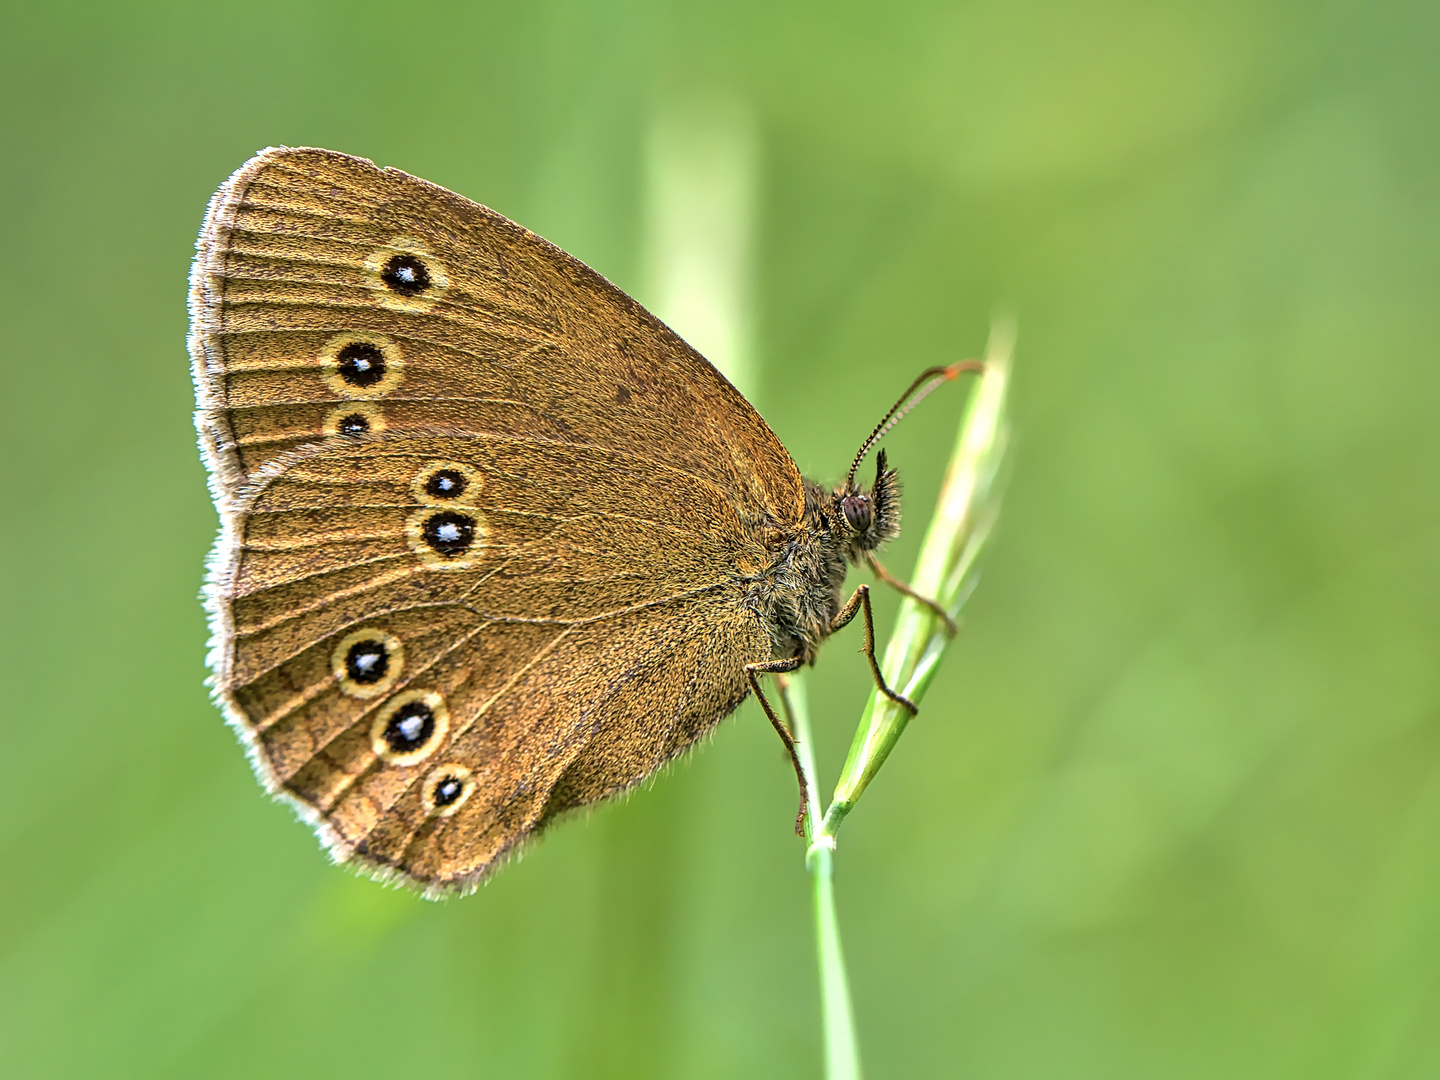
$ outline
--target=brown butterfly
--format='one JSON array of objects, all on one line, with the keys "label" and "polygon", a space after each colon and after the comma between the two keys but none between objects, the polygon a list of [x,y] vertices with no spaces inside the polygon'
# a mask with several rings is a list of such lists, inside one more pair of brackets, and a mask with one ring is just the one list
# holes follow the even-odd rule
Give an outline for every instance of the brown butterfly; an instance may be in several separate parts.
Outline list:
[{"label": "brown butterfly", "polygon": [[820,642],[863,610],[866,652],[880,688],[866,585],[841,602],[847,564],[864,561],[901,590],[872,557],[899,530],[898,479],[880,454],[874,486],[863,491],[854,476],[870,445],[927,391],[970,365],[927,371],[862,447],[843,486],[831,492],[801,477],[786,449],[740,393],[674,333],[591,269],[493,211],[400,171],[323,149],[269,148],[247,162],[213,196],[197,245],[189,302],[199,438],[221,524],[207,585],[214,692],[268,790],[292,802],[337,858],[436,894],[471,889],[509,853],[563,813],[634,786],[708,732],[753,690],[794,758],[794,741],[762,693],[756,676],[811,663]]}]

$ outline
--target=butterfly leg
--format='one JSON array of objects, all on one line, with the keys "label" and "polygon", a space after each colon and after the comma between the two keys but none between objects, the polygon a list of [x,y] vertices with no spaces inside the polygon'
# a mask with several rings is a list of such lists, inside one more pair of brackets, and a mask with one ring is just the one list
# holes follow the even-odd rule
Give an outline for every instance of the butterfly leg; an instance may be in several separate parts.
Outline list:
[{"label": "butterfly leg", "polygon": [[869,661],[874,682],[878,690],[890,699],[908,710],[913,717],[919,709],[906,697],[893,691],[886,683],[875,657],[873,618],[868,585],[861,584],[831,623],[830,632],[834,633],[848,624],[859,610],[864,612],[865,642],[862,650]]},{"label": "butterfly leg", "polygon": [[867,552],[865,556],[868,565],[877,578],[887,585],[931,610],[942,622],[948,636],[953,637],[958,633],[958,626],[954,619],[935,601],[919,593],[889,573],[872,553]]},{"label": "butterfly leg", "polygon": [[785,724],[776,713],[761,689],[758,676],[762,674],[781,674],[795,671],[803,664],[800,657],[749,664],[745,668],[748,682],[774,728],[781,738],[789,754],[799,783],[800,793],[800,802],[795,825],[796,835],[804,836],[803,826],[808,804],[808,786],[799,758],[795,739]]}]

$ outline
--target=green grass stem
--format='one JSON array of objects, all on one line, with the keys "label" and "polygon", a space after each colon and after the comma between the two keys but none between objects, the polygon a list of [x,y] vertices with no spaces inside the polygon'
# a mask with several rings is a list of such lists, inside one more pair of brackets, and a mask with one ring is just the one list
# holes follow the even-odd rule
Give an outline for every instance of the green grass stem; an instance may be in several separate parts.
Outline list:
[{"label": "green grass stem", "polygon": [[[911,718],[907,711],[876,690],[871,692],[829,807],[822,816],[804,676],[793,676],[781,684],[780,698],[796,740],[808,791],[806,867],[811,877],[827,1080],[859,1080],[861,1073],[859,1048],[834,895],[835,845],[840,825],[884,763]],[[993,328],[983,372],[964,412],[936,509],[927,530],[911,585],[920,593],[932,597],[955,618],[973,586],[976,561],[998,513],[997,478],[1007,439],[1005,406],[1014,333],[1009,323]],[[940,619],[927,607],[907,598],[903,602],[881,666],[886,682],[918,705],[925,694],[951,641]]]}]

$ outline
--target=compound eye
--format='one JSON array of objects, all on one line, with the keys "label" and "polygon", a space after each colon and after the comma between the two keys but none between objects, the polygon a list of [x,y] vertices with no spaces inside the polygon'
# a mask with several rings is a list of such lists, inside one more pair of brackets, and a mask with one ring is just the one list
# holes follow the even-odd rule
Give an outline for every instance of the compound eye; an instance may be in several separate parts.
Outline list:
[{"label": "compound eye", "polygon": [[841,511],[850,527],[857,532],[865,532],[870,528],[872,521],[872,510],[870,501],[867,496],[851,495],[843,498],[840,505]]}]

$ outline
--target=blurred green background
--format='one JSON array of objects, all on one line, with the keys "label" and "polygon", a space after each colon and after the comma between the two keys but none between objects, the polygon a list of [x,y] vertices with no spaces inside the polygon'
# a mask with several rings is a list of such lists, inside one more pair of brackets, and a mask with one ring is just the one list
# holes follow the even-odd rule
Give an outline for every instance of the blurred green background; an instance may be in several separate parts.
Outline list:
[{"label": "blurred green background", "polygon": [[[263,796],[203,688],[205,626],[196,596],[215,523],[194,446],[184,307],[188,262],[207,198],[232,170],[265,144],[321,144],[401,167],[495,207],[572,251],[645,301],[646,137],[673,102],[721,97],[753,118],[753,384],[756,403],[809,474],[830,481],[913,370],[978,352],[997,305],[1019,314],[1014,452],[1005,513],[959,648],[842,836],[837,887],[870,1077],[1434,1077],[1440,1073],[1440,327],[1440,9],[1433,4],[996,0],[943,4],[388,3],[118,4],[5,2],[0,11],[0,449],[0,652],[5,750],[0,757],[0,1072],[12,1076],[817,1077],[820,1048],[807,884],[789,824],[795,785],[763,717],[748,703],[704,750],[626,801],[559,829],[473,898],[434,905],[331,868],[308,830]],[[908,570],[962,400],[950,391],[932,399],[888,441],[908,484],[909,529],[888,561]],[[824,776],[834,777],[869,684],[854,639],[829,645],[811,684]]]}]

